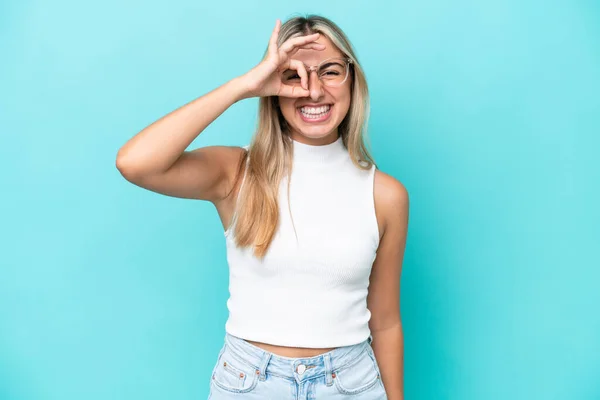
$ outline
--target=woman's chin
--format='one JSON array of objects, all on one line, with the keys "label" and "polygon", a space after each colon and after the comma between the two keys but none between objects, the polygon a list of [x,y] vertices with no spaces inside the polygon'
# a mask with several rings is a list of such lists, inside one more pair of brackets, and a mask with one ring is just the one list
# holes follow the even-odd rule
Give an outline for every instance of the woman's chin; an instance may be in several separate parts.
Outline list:
[{"label": "woman's chin", "polygon": [[307,138],[316,139],[318,139],[323,138],[329,136],[331,133],[331,129],[316,129],[312,128],[314,129],[302,129],[298,132],[303,136]]},{"label": "woman's chin", "polygon": [[337,131],[333,132],[331,129],[327,130],[307,130],[303,129],[301,130],[296,130],[296,134],[293,135],[294,139],[301,142],[304,141],[309,141],[315,144],[320,144],[329,143],[334,141],[334,134],[337,138]]},{"label": "woman's chin", "polygon": [[331,134],[334,129],[335,129],[336,125],[330,122],[325,124],[304,124],[301,120],[297,127],[297,131],[304,136],[316,139],[325,137]]}]

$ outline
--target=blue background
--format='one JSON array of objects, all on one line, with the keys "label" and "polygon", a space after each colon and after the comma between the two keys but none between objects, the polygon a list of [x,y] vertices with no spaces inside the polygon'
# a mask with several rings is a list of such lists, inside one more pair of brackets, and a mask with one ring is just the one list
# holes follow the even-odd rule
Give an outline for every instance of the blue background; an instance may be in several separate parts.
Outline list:
[{"label": "blue background", "polygon": [[[216,1],[4,1],[0,4],[0,216],[0,400],[206,399],[210,374],[223,340],[228,288],[224,240],[218,215],[210,203],[164,197],[125,182],[115,167],[116,151],[134,134],[158,118],[251,68],[261,59],[276,18],[285,19],[295,13],[318,12],[333,19],[347,32],[367,73],[372,96],[371,143],[378,166],[404,183],[411,197],[410,227],[402,279],[401,305],[405,336],[405,393],[407,399],[495,400],[500,399],[600,399],[600,229],[600,162],[597,156],[600,142],[600,3],[593,1],[387,1],[368,2]],[[215,144],[247,145],[255,125],[257,100],[250,99],[234,105],[194,141],[191,148]]]}]

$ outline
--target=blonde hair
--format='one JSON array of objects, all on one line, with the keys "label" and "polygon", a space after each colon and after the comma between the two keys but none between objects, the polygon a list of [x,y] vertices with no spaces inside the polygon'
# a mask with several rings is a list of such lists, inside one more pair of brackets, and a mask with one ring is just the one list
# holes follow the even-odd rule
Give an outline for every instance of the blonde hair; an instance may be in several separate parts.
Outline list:
[{"label": "blonde hair", "polygon": [[[244,181],[241,186],[234,215],[235,224],[232,229],[237,247],[254,246],[254,256],[262,259],[266,254],[278,227],[279,221],[278,190],[281,180],[286,173],[288,177],[288,194],[293,152],[293,144],[286,127],[286,122],[277,104],[277,96],[260,97],[258,115],[257,128],[247,151],[242,159],[242,166],[248,161]],[[351,65],[351,100],[348,113],[338,127],[338,131],[353,162],[358,168],[366,170],[375,164],[365,142],[367,124],[369,112],[369,99],[367,81],[352,46],[345,34],[335,23],[325,17],[314,15],[308,15],[304,17],[293,17],[282,24],[278,39],[278,46],[290,38],[318,32],[328,37],[342,53],[353,61]]]}]

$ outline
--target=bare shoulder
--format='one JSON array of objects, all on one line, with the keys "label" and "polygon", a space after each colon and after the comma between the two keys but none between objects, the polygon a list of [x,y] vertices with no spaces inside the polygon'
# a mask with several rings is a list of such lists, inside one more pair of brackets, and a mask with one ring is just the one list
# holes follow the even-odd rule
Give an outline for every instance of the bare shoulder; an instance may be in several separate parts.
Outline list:
[{"label": "bare shoulder", "polygon": [[215,153],[220,153],[221,160],[225,175],[223,187],[221,191],[221,196],[213,202],[221,220],[224,230],[230,225],[234,212],[237,196],[241,187],[242,177],[245,173],[246,163],[248,152],[247,148],[234,146],[215,146],[222,148],[214,149]]},{"label": "bare shoulder", "polygon": [[[225,145],[212,145],[185,152],[178,162],[181,164],[181,169],[186,168],[192,175],[194,170],[199,176],[194,180],[201,183],[203,179],[208,182],[206,186],[211,187],[212,191],[205,187],[201,192],[207,192],[205,198],[215,202],[225,201],[230,192],[234,189],[235,183],[240,172],[244,166],[243,160],[247,151],[244,147]],[[211,191],[213,195],[208,195]]]},{"label": "bare shoulder", "polygon": [[215,165],[219,165],[224,175],[222,181],[223,183],[221,192],[223,196],[220,196],[218,201],[227,200],[230,196],[230,194],[236,190],[240,175],[244,172],[246,155],[248,150],[246,148],[238,146],[217,145],[197,149],[201,152],[204,152],[204,156],[214,161]]},{"label": "bare shoulder", "polygon": [[394,177],[376,168],[374,182],[374,186],[375,196],[378,197],[382,204],[395,205],[397,206],[408,201],[408,191],[402,183]]},{"label": "bare shoulder", "polygon": [[229,174],[230,180],[232,183],[232,187],[237,186],[238,181],[240,180],[239,177],[243,174],[246,167],[246,162],[248,154],[248,149],[243,147],[235,146],[228,146],[230,153],[230,159],[228,163]]},{"label": "bare shoulder", "polygon": [[401,223],[407,219],[409,200],[408,192],[405,186],[398,180],[394,177],[376,168],[374,180],[374,196],[376,212],[382,229],[382,233],[385,233],[387,226]]}]

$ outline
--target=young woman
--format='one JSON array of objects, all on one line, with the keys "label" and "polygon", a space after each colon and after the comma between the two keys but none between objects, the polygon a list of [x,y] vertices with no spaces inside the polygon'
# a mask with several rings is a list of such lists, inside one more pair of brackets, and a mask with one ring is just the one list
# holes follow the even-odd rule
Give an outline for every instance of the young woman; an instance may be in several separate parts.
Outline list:
[{"label": "young woman", "polygon": [[[129,140],[117,153],[117,168],[129,182],[164,195],[212,201],[224,225],[230,276],[229,318],[227,322],[224,343],[212,373],[209,399],[384,399],[399,400],[403,398],[403,339],[399,302],[401,269],[408,224],[408,195],[401,182],[377,169],[365,145],[365,129],[369,107],[366,79],[348,39],[335,23],[317,15],[276,22],[264,59],[251,70],[159,119]],[[186,152],[191,142],[233,103],[249,97],[260,97],[258,128],[248,147],[208,146]]]}]

